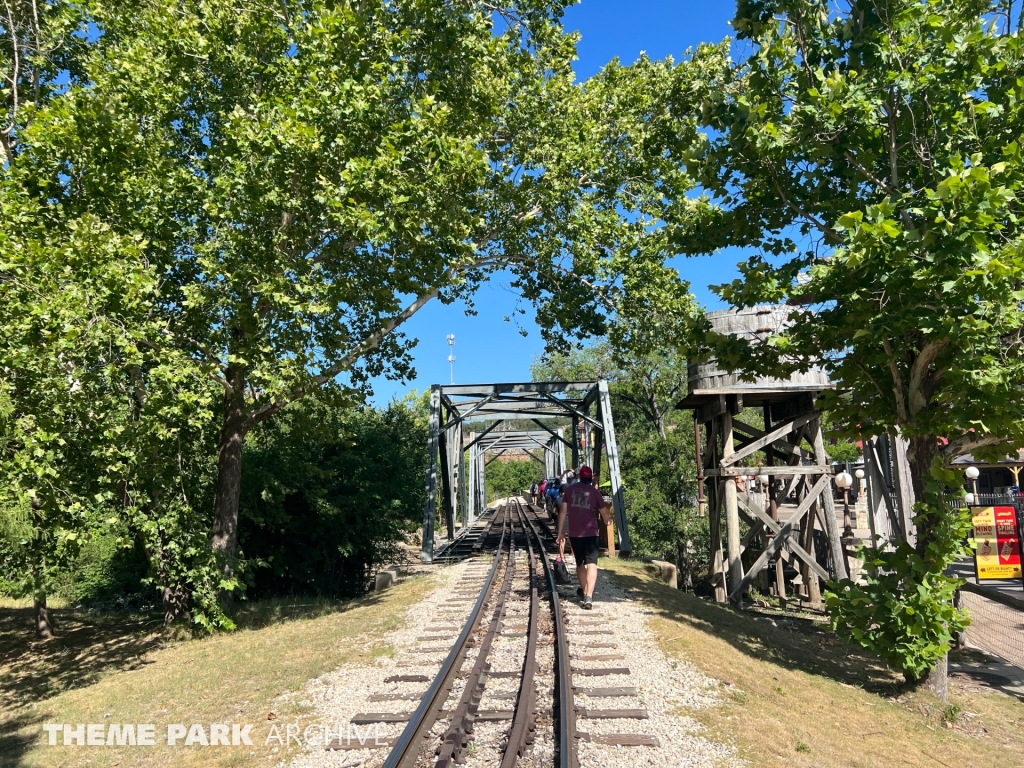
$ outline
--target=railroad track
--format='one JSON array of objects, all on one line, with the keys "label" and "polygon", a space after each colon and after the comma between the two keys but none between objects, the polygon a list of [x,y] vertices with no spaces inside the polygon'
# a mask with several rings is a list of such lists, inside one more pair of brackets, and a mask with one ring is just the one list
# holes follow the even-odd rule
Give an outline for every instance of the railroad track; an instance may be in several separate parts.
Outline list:
[{"label": "railroad track", "polygon": [[[459,633],[423,694],[389,693],[372,695],[370,701],[419,700],[412,713],[359,713],[351,719],[352,724],[407,723],[399,736],[376,745],[391,747],[383,768],[449,768],[473,758],[474,762],[506,768],[556,765],[562,768],[577,768],[579,741],[636,746],[657,746],[657,741],[640,735],[618,734],[592,737],[577,731],[578,709],[584,717],[603,717],[576,706],[573,675],[621,674],[625,669],[574,669],[570,655],[568,623],[547,551],[553,549],[553,523],[544,515],[514,499],[496,511],[480,539],[495,558],[487,565],[471,565],[449,602],[455,610],[472,601]],[[578,691],[587,696],[636,696],[636,688],[591,688]],[[601,618],[590,616],[574,620],[578,635],[604,634],[593,627]],[[385,683],[429,682],[426,675],[393,675]],[[610,717],[647,717],[636,710],[605,710]],[[422,635],[423,643],[443,639],[442,635]],[[412,652],[439,652],[445,649],[427,646]],[[338,743],[328,749],[358,748]],[[439,632],[444,625],[425,628]]]}]

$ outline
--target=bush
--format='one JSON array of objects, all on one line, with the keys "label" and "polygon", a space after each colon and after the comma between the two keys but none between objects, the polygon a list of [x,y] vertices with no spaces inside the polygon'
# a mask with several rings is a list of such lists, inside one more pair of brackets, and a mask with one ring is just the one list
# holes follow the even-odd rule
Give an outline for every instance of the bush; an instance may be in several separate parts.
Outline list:
[{"label": "bush", "polygon": [[343,403],[312,399],[287,409],[246,443],[239,539],[250,596],[261,597],[299,594],[344,597],[362,594],[374,569],[403,557],[399,544],[405,532],[415,530],[421,522],[426,461],[426,429],[405,406],[395,403],[385,410],[348,407]]},{"label": "bush", "polygon": [[56,594],[75,604],[102,602],[106,603],[130,596],[132,604],[155,601],[155,594],[141,582],[146,577],[148,567],[145,554],[139,545],[125,539],[124,530],[108,529],[94,534],[87,539],[70,569],[58,577]]},{"label": "bush", "polygon": [[916,523],[935,533],[923,548],[916,549],[901,541],[890,551],[869,547],[862,548],[859,554],[865,565],[863,585],[847,579],[831,584],[825,598],[833,630],[890,662],[912,683],[920,681],[950,649],[954,639],[969,623],[968,616],[953,606],[953,595],[963,581],[943,575],[946,568],[965,552],[962,544],[971,526],[966,511],[948,509],[943,498],[944,486],[957,482],[957,473],[935,466],[926,482],[926,494],[914,506]]}]

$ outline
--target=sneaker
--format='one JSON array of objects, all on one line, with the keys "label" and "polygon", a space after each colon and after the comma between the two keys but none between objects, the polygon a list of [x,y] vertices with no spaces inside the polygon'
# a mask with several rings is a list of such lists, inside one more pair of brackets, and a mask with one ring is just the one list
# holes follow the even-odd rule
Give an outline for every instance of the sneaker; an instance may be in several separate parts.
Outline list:
[{"label": "sneaker", "polygon": [[583,601],[582,608],[586,610],[592,610],[593,606],[592,596],[586,596]]},{"label": "sneaker", "polygon": [[583,594],[582,588],[578,587],[576,591],[577,597],[582,600],[584,597],[584,592]]}]

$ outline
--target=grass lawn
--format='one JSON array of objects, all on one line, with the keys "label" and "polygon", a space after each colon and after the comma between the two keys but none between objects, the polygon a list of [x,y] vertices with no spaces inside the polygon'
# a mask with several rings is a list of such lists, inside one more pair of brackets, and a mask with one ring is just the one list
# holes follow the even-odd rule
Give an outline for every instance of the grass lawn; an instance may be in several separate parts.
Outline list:
[{"label": "grass lawn", "polygon": [[[68,609],[54,611],[59,637],[49,642],[33,642],[31,609],[0,604],[0,767],[53,768],[60,766],[232,766],[269,765],[283,756],[265,743],[273,711],[284,735],[284,723],[301,719],[303,708],[297,698],[274,702],[281,695],[301,691],[306,682],[347,662],[371,659],[393,651],[378,638],[401,623],[405,609],[433,587],[432,577],[413,577],[385,592],[350,601],[282,600],[251,604],[238,617],[241,628],[237,632],[198,639],[178,638],[163,629],[158,615],[95,615]],[[64,746],[58,733],[56,746],[48,746],[42,723],[155,723],[157,747]],[[251,723],[253,747],[166,747],[166,725],[171,724]]]},{"label": "grass lawn", "polygon": [[752,766],[916,766],[921,768],[1024,764],[1024,703],[999,693],[980,692],[951,681],[950,708],[924,692],[907,693],[899,686],[902,679],[874,656],[835,639],[812,621],[792,617],[776,628],[753,613],[742,613],[670,588],[650,577],[639,562],[605,559],[600,564],[614,574],[617,582],[654,608],[650,625],[666,655],[686,660],[722,683],[722,706],[683,713],[707,725],[711,738],[733,744]]}]

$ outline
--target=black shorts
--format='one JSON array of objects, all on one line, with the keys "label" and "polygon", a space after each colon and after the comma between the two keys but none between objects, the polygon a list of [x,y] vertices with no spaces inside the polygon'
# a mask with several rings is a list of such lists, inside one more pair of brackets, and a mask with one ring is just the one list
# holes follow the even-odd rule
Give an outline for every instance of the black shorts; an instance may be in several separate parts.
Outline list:
[{"label": "black shorts", "polygon": [[597,565],[599,552],[599,536],[586,536],[584,537],[570,537],[570,542],[577,566],[587,564],[592,564]]}]

